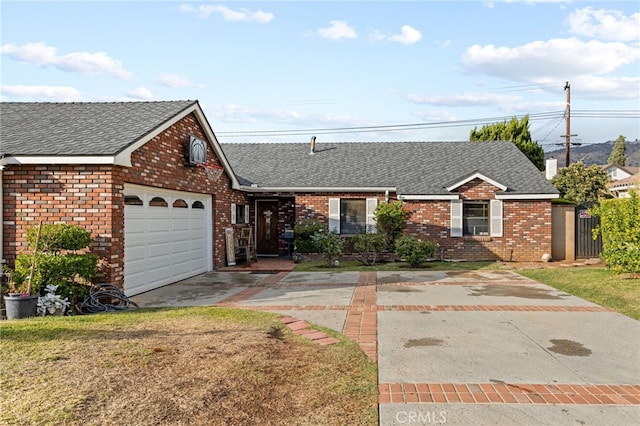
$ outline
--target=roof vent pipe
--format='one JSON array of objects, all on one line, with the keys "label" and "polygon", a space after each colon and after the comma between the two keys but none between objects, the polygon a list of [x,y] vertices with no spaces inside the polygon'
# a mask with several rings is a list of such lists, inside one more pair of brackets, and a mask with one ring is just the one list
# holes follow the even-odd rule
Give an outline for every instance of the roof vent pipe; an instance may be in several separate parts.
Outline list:
[{"label": "roof vent pipe", "polygon": [[316,140],[316,136],[312,136],[310,143],[310,155],[311,155],[315,154]]}]

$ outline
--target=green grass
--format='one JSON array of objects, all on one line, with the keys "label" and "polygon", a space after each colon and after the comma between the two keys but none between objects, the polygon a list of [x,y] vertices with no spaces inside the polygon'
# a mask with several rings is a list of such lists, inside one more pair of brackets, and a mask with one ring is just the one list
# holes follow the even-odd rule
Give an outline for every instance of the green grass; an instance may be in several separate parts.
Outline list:
[{"label": "green grass", "polygon": [[333,272],[356,271],[418,271],[422,270],[431,271],[478,270],[489,269],[497,269],[496,262],[442,262],[436,261],[423,264],[421,268],[411,268],[409,264],[405,262],[401,262],[377,263],[371,266],[367,266],[358,261],[352,260],[340,260],[339,267],[327,268],[325,260],[306,260],[295,265],[294,272]]},{"label": "green grass", "polygon": [[563,291],[608,308],[640,321],[640,279],[633,279],[628,276],[615,274],[603,267],[578,267],[576,268],[548,268],[515,270],[520,274]]}]

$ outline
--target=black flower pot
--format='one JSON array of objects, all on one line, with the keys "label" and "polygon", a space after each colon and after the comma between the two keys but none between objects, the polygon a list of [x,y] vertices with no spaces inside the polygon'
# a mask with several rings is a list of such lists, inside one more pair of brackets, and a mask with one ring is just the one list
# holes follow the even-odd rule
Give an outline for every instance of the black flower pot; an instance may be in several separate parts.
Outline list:
[{"label": "black flower pot", "polygon": [[4,296],[4,301],[5,301],[7,320],[32,317],[36,316],[37,312],[38,295],[26,296],[13,296]]}]

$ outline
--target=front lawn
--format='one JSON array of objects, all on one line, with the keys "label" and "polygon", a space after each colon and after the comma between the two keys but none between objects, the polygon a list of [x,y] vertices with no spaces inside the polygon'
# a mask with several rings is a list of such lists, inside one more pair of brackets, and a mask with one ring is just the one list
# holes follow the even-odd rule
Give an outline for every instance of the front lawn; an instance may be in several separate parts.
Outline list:
[{"label": "front lawn", "polygon": [[640,279],[633,279],[626,275],[615,274],[604,267],[590,267],[583,266],[572,268],[557,267],[551,268],[527,269],[515,270],[520,274],[527,277],[611,309],[635,319],[640,320]]},{"label": "front lawn", "polygon": [[0,424],[23,425],[88,425],[121,424],[152,425],[165,424],[214,425],[265,424],[344,424],[377,425],[377,369],[356,344],[336,334],[342,342],[324,347],[294,334],[280,322],[275,314],[227,308],[184,308],[180,309],[148,310],[69,317],[45,317],[1,322]]}]

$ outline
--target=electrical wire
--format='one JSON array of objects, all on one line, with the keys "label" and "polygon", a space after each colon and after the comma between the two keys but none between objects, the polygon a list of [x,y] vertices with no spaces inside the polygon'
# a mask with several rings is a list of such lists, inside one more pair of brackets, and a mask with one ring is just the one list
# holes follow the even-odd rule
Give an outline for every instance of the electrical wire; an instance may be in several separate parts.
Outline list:
[{"label": "electrical wire", "polygon": [[[326,134],[339,134],[373,132],[385,132],[440,128],[447,128],[484,125],[510,120],[515,117],[519,119],[529,116],[529,121],[550,120],[561,120],[565,118],[566,110],[517,115],[449,121],[441,121],[435,122],[368,126],[303,129],[261,130],[235,131],[217,131],[216,135],[227,138],[234,137],[261,136],[292,136]],[[585,118],[594,119],[617,119],[640,118],[640,110],[572,110],[571,117],[577,119]]]}]

